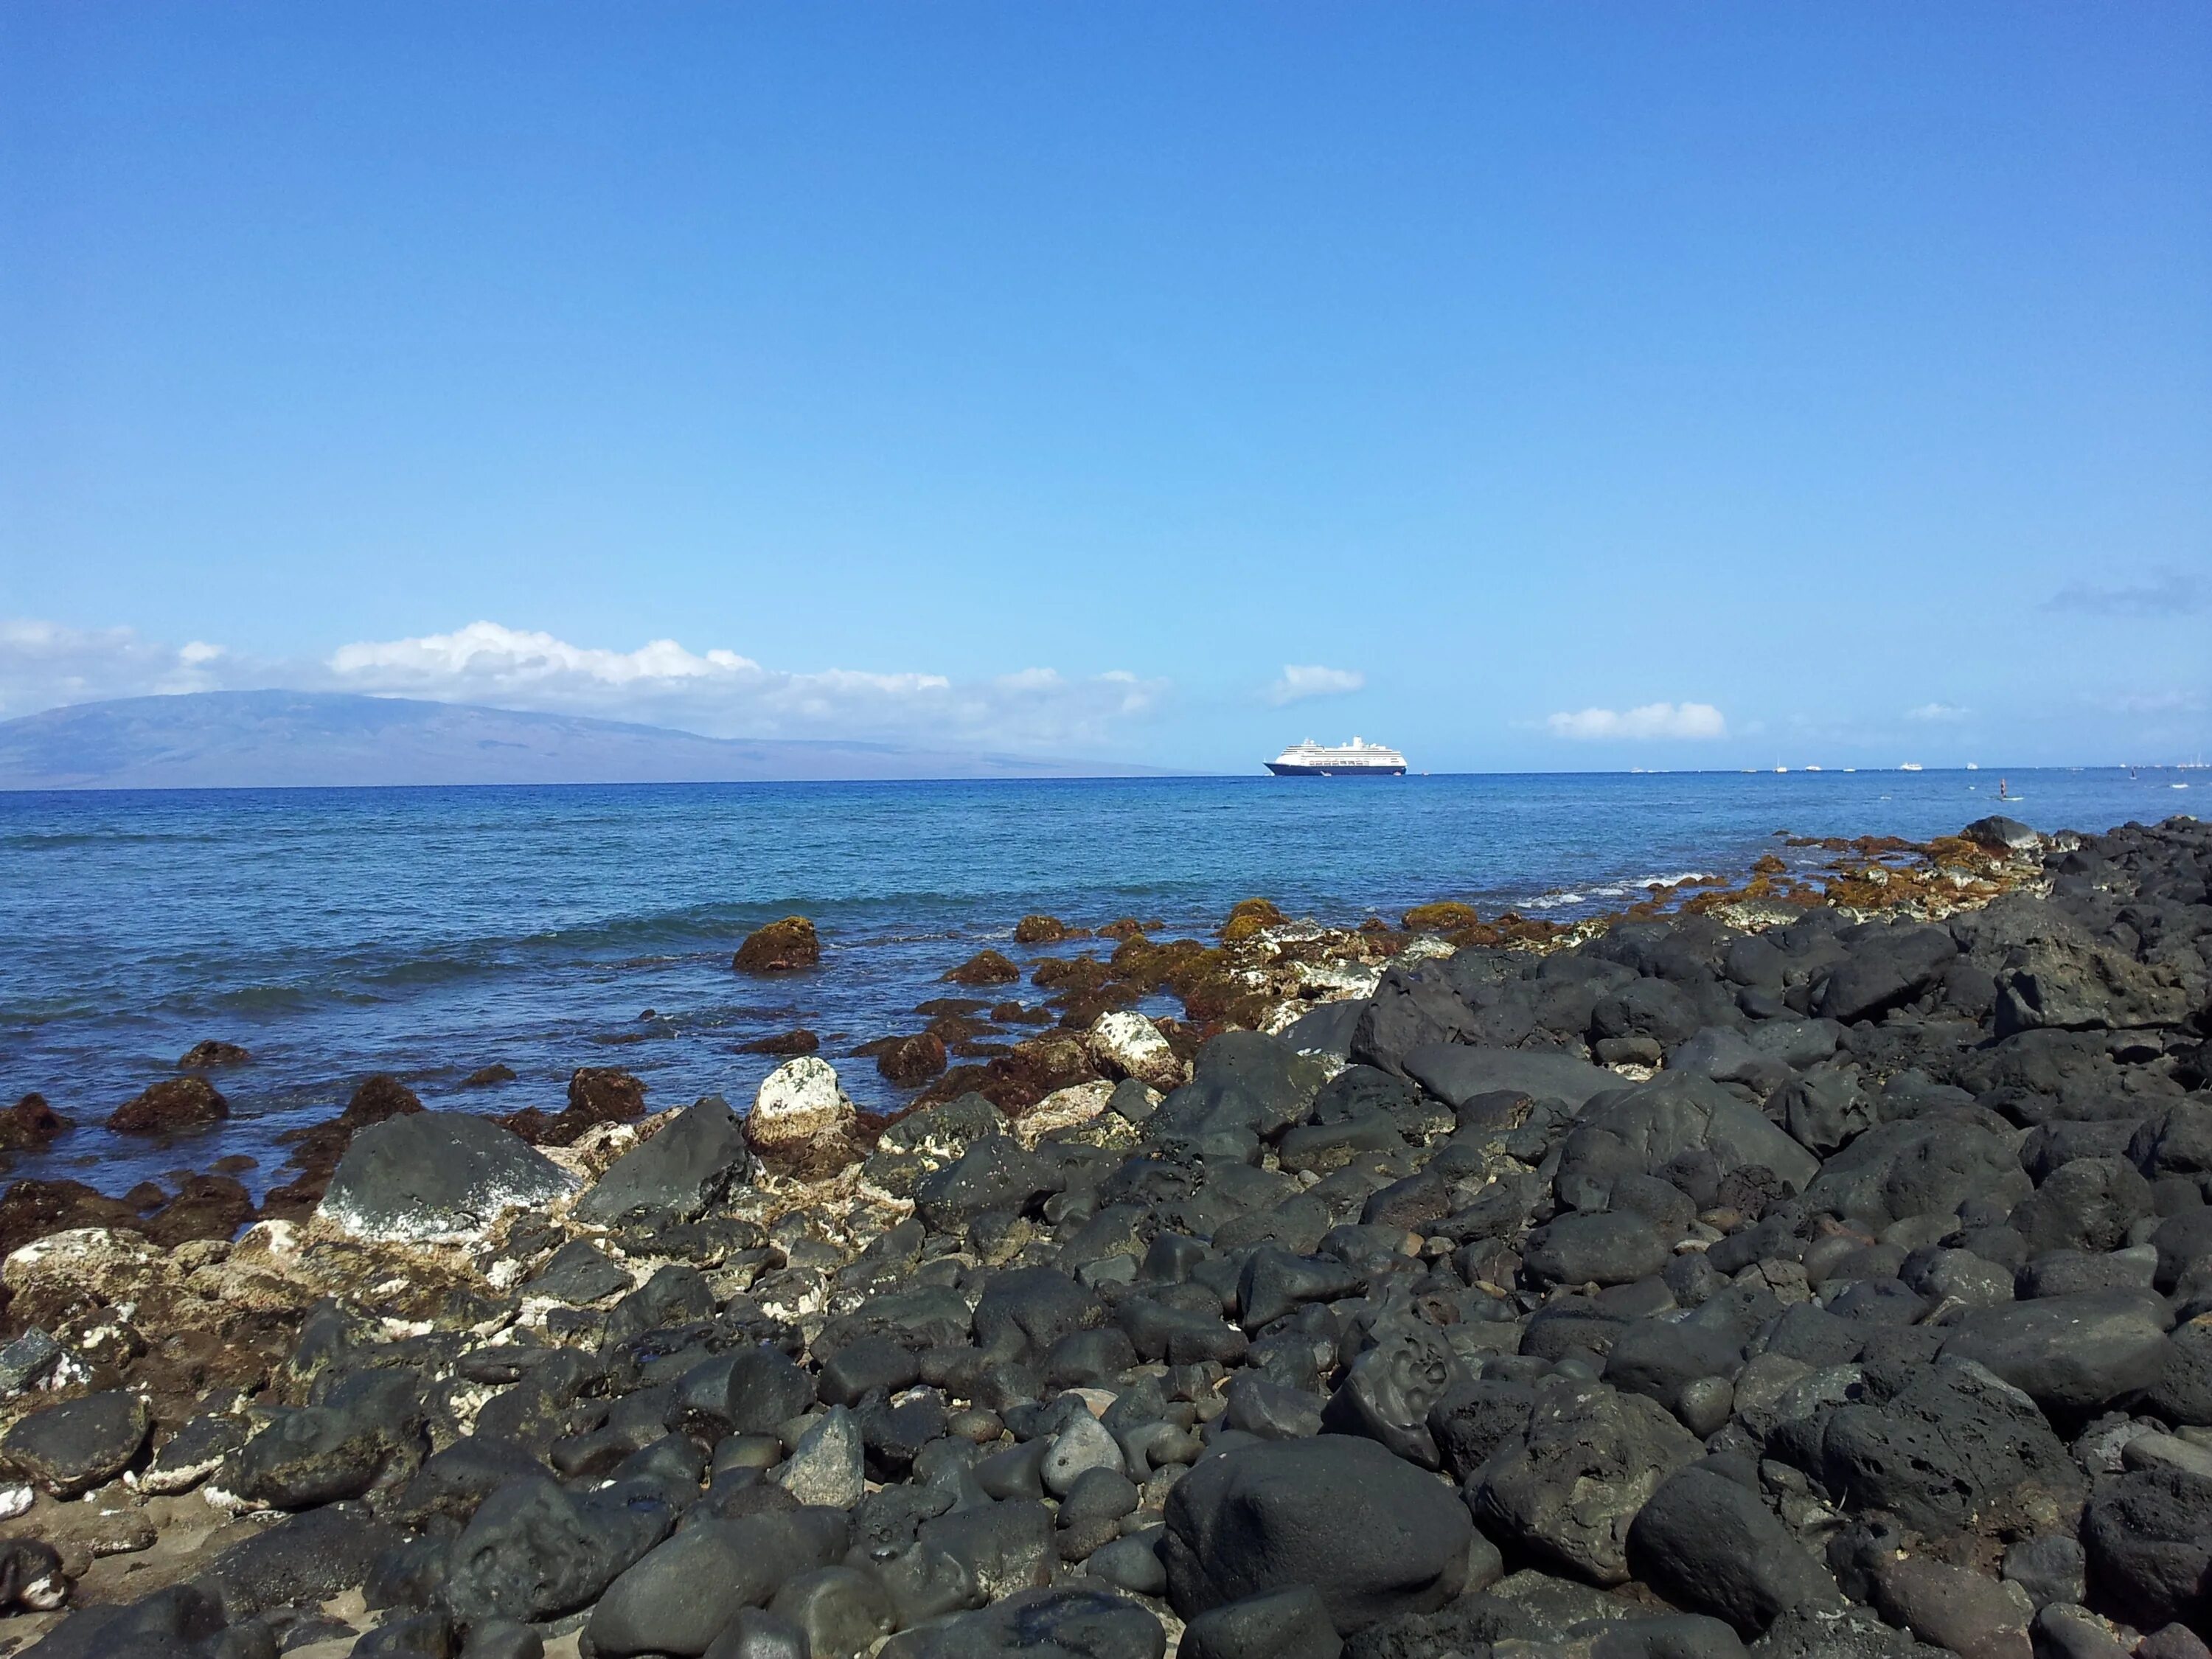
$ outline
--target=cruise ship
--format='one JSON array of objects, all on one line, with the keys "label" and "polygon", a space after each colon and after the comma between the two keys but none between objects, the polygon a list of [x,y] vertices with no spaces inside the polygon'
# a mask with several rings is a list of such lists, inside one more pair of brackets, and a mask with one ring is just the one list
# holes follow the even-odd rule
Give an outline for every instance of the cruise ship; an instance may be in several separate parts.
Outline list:
[{"label": "cruise ship", "polygon": [[1348,744],[1338,746],[1318,744],[1310,738],[1285,749],[1276,758],[1266,763],[1270,771],[1278,775],[1346,776],[1351,775],[1403,775],[1408,769],[1403,754],[1388,746],[1368,744],[1355,735]]}]

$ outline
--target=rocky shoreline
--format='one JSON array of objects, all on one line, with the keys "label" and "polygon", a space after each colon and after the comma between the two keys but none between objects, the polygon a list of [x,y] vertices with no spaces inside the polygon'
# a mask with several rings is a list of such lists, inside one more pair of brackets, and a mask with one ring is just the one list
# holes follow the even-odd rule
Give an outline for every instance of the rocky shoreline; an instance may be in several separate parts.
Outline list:
[{"label": "rocky shoreline", "polygon": [[[1995,818],[1937,842],[1836,842],[1818,881],[1765,859],[1740,884],[1690,883],[1573,927],[1443,902],[1347,930],[1239,904],[1212,939],[1163,940],[1130,917],[1029,966],[987,951],[859,1060],[917,1095],[894,1117],[860,1112],[803,1030],[742,1116],[718,1098],[649,1115],[635,1078],[585,1067],[558,1114],[433,1112],[387,1078],[295,1144],[289,1178],[258,1205],[222,1166],[148,1194],[20,1180],[1,1195],[0,1653],[88,1656],[806,1656],[1443,1659],[1732,1659],[1735,1655],[2199,1659],[2212,1608],[2212,830],[2191,820],[2048,839]],[[109,1120],[124,1134],[219,1121],[221,1044]],[[792,917],[739,945],[734,971],[804,974],[819,953],[811,923]],[[0,1117],[0,1144],[33,1146],[61,1127],[35,1096]],[[1033,916],[1013,943],[1062,948],[1082,930]]]}]

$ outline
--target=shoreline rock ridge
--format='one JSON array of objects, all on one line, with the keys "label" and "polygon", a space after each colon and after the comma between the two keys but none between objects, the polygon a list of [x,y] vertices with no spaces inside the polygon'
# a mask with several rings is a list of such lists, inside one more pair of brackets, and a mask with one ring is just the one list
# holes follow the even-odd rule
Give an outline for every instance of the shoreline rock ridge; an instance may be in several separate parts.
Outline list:
[{"label": "shoreline rock ridge", "polygon": [[[1757,866],[1744,883],[1666,889],[1607,922],[1568,928],[1442,901],[1355,929],[1324,928],[1247,900],[1210,943],[1026,916],[1015,943],[1081,947],[1031,964],[1052,1024],[975,1064],[943,1063],[1027,1005],[941,999],[927,1031],[876,1046],[918,1089],[896,1116],[860,1111],[824,1056],[793,1053],[739,1112],[718,1097],[649,1114],[635,1078],[586,1067],[559,1118],[434,1110],[386,1078],[301,1144],[301,1178],[258,1214],[234,1181],[208,1175],[143,1205],[21,1181],[0,1197],[0,1651],[40,1659],[453,1658],[987,1659],[2205,1659],[2212,1616],[2212,828],[2182,818],[2051,838],[1994,819],[1932,844],[1840,841],[1819,881]],[[779,923],[743,972],[823,971],[813,931]],[[130,1122],[210,1113],[206,1085],[156,1095]],[[1024,968],[995,951],[951,982],[999,987]],[[1134,1007],[1169,994],[1182,1020]]]}]

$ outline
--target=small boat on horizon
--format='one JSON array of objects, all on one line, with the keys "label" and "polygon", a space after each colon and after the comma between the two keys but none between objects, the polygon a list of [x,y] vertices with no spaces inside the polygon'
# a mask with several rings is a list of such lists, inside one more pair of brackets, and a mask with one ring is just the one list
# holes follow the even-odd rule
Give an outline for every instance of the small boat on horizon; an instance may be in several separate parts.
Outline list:
[{"label": "small boat on horizon", "polygon": [[1275,759],[1266,763],[1268,770],[1278,776],[1399,776],[1407,772],[1407,761],[1401,752],[1386,745],[1369,744],[1356,734],[1347,745],[1320,745],[1310,738],[1298,744],[1286,747]]}]

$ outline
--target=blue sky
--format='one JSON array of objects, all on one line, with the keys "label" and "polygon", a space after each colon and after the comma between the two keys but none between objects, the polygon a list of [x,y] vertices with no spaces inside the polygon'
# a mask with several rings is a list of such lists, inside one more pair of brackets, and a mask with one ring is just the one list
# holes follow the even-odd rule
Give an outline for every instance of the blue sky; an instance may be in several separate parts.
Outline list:
[{"label": "blue sky", "polygon": [[97,696],[230,684],[336,685],[661,720],[723,734],[882,736],[1240,770],[1302,735],[1395,741],[1424,769],[2175,759],[2212,746],[2212,9],[2074,5],[171,5],[15,1],[0,11],[0,717]]}]

